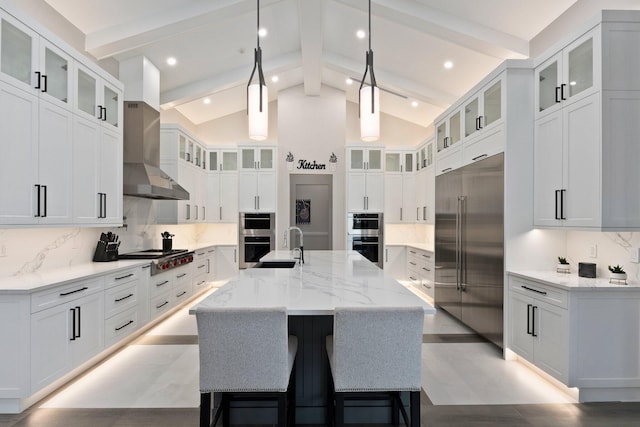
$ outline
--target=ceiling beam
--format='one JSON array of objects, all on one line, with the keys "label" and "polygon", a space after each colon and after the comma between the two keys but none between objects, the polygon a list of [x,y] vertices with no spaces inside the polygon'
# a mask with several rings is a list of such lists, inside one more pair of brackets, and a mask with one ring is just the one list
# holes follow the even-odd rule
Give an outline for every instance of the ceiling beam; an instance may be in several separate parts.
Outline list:
[{"label": "ceiling beam", "polygon": [[[184,3],[160,13],[151,13],[143,19],[139,19],[91,33],[86,36],[86,50],[95,57],[100,60],[138,48],[194,29],[204,25],[211,25],[233,17],[239,14],[249,13],[256,10],[256,2],[251,0],[216,0]],[[263,0],[260,7],[264,8],[279,2],[283,0]]]},{"label": "ceiling beam", "polygon": [[[375,71],[377,83],[380,88],[389,91],[439,107],[443,108],[447,108],[460,97],[434,88],[422,85],[413,81],[398,77],[397,75],[376,67]],[[343,56],[328,52],[324,52],[324,66],[327,68],[343,74],[347,77],[357,78],[358,84],[363,71],[362,63]]]},{"label": "ceiling beam", "polygon": [[[529,57],[529,45],[528,41],[483,25],[425,5],[414,0],[372,0],[372,15],[409,27],[421,32],[478,52],[500,59],[521,59]],[[367,3],[359,0],[334,0],[340,3],[367,13]]]},{"label": "ceiling beam", "polygon": [[[210,77],[169,90],[165,91],[160,94],[160,104],[163,109],[172,108],[212,94],[238,86],[246,86],[249,78],[251,69],[247,65],[222,73],[215,74]],[[302,62],[300,52],[296,51],[263,62],[263,69],[266,74],[275,74],[284,72],[301,66]]]},{"label": "ceiling beam", "polygon": [[297,2],[301,43],[302,64],[304,79],[304,89],[305,95],[312,96],[319,96],[320,92],[322,76],[322,58],[323,38],[322,23],[323,13],[322,0],[298,0]]}]

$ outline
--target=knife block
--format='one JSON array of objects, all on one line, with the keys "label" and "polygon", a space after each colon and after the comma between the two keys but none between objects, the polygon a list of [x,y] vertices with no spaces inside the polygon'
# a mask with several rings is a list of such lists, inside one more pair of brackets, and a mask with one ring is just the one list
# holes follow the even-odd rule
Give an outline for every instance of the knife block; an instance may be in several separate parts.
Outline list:
[{"label": "knife block", "polygon": [[103,262],[118,261],[118,244],[110,245],[102,241],[98,241],[94,254],[93,261],[96,262]]}]

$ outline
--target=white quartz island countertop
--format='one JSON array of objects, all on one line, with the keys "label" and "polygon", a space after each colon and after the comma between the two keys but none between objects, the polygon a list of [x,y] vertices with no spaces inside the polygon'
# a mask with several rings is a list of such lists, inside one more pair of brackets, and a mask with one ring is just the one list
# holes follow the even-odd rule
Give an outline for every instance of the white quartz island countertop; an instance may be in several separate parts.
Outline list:
[{"label": "white quartz island countertop", "polygon": [[[190,313],[194,315],[199,307],[286,307],[289,315],[332,315],[336,307],[344,306],[397,307],[422,306],[426,314],[435,314],[435,309],[355,251],[304,251],[305,263],[291,268],[269,268],[241,270],[238,275],[217,291],[190,309]],[[289,251],[275,251],[264,257],[262,261],[293,259]]]},{"label": "white quartz island countertop", "polygon": [[589,278],[579,277],[577,272],[565,273],[559,273],[552,271],[538,271],[530,270],[528,271],[508,271],[509,274],[525,279],[530,279],[542,282],[551,286],[569,290],[603,290],[610,291],[618,289],[623,290],[627,289],[632,289],[636,291],[640,290],[640,282],[633,280],[627,279],[626,284],[614,281],[610,283],[609,279],[605,277]]}]

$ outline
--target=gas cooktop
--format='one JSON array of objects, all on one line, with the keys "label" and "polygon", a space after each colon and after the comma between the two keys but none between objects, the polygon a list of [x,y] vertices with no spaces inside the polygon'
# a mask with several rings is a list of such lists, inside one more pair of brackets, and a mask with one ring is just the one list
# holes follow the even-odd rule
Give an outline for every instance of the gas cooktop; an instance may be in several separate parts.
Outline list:
[{"label": "gas cooktop", "polygon": [[164,251],[160,249],[149,249],[140,251],[122,254],[119,254],[118,259],[156,259],[165,257],[169,257],[189,252],[187,249],[175,249],[168,251]]}]

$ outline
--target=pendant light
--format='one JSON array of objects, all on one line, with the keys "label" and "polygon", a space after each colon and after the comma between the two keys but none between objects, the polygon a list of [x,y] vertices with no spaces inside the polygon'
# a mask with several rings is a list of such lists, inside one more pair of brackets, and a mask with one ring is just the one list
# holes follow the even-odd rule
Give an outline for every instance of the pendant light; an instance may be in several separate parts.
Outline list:
[{"label": "pendant light", "polygon": [[[257,46],[254,50],[254,65],[247,87],[247,111],[248,117],[249,139],[261,141],[267,139],[268,133],[268,90],[266,86],[262,68],[262,52],[260,46],[260,37],[258,33],[260,28],[260,1],[256,0],[257,6],[257,27],[256,32],[257,42]],[[258,71],[257,80],[254,84],[252,81],[257,68]]]},{"label": "pendant light", "polygon": [[[378,140],[380,132],[380,113],[379,90],[376,83],[373,65],[373,52],[371,48],[371,0],[369,0],[368,24],[369,26],[369,48],[366,54],[366,66],[359,90],[359,111],[361,134],[361,140],[369,142]],[[370,75],[370,82],[369,86],[364,86],[367,73]]]}]

